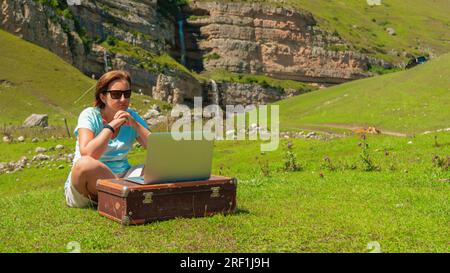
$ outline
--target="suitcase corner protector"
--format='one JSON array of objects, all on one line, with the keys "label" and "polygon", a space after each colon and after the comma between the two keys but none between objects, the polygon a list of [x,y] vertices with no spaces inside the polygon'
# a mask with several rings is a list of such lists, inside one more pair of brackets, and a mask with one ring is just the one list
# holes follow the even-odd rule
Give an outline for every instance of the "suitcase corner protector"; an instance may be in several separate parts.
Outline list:
[{"label": "suitcase corner protector", "polygon": [[129,193],[130,193],[130,189],[126,186],[125,185],[122,189],[121,193],[121,197],[125,198],[128,197]]}]

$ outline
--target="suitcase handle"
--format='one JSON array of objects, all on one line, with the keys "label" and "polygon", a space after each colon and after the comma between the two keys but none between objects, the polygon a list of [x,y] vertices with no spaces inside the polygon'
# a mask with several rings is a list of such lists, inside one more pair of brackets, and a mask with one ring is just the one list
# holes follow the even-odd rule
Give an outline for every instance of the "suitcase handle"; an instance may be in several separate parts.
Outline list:
[{"label": "suitcase handle", "polygon": [[[183,192],[184,194],[188,193],[192,193],[205,192],[211,191],[211,193],[210,197],[213,198],[220,198],[221,196],[220,191],[221,187],[212,187],[209,189],[199,191],[195,191]],[[142,194],[144,198],[142,202],[144,204],[149,204],[153,203],[153,199],[154,193],[152,192],[145,192]],[[160,195],[167,195],[171,193],[166,193],[164,194],[157,194]]]}]

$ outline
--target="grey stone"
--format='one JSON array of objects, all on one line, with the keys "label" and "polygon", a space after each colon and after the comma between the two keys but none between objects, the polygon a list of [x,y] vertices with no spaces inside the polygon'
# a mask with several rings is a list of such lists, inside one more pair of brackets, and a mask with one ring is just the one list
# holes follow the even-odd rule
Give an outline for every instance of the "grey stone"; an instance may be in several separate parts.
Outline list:
[{"label": "grey stone", "polygon": [[152,108],[150,109],[155,110],[157,110],[155,111],[161,112],[161,108],[156,104],[153,104]]},{"label": "grey stone", "polygon": [[392,36],[396,35],[396,32],[394,28],[388,27],[390,28],[386,28],[386,32],[390,35]]},{"label": "grey stone", "polygon": [[32,160],[35,161],[43,161],[48,160],[51,158],[47,155],[41,154],[37,154],[39,155],[34,156]]},{"label": "grey stone", "polygon": [[22,136],[19,136],[17,140],[20,142],[24,142],[25,140],[26,139]]},{"label": "grey stone", "polygon": [[12,139],[8,136],[4,136],[3,138],[3,142],[6,143],[11,143],[12,141]]},{"label": "grey stone", "polygon": [[47,149],[42,147],[37,147],[35,150],[36,153],[42,153],[47,152]]},{"label": "grey stone", "polygon": [[35,126],[48,127],[48,115],[46,114],[33,114],[30,116],[25,120],[23,125],[26,127],[33,127]]},{"label": "grey stone", "polygon": [[160,112],[156,110],[152,109],[151,109],[149,110],[148,110],[146,114],[144,114],[143,118],[147,120],[148,119],[155,118],[159,116],[160,114]]},{"label": "grey stone", "polygon": [[60,144],[55,147],[56,150],[60,150],[64,149],[64,146]]}]

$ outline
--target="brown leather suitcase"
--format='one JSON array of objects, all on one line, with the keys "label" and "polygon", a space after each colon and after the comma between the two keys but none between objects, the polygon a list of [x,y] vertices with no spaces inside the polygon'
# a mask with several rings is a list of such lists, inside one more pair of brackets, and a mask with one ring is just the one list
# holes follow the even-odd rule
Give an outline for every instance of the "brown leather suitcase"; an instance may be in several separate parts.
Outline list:
[{"label": "brown leather suitcase", "polygon": [[234,178],[219,176],[211,176],[209,180],[142,185],[127,181],[123,179],[101,179],[97,181],[98,199],[98,210],[100,214],[120,223],[124,225],[133,225],[144,224],[152,221],[170,219],[180,217],[201,217],[213,215],[218,213],[229,214],[234,212],[236,207],[236,200],[237,180]]}]

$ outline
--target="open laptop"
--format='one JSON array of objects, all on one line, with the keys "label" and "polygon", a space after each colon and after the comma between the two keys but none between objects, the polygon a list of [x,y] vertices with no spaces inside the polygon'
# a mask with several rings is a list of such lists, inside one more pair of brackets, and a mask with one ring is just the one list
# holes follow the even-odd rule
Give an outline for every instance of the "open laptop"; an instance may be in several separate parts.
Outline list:
[{"label": "open laptop", "polygon": [[[152,133],[148,136],[147,153],[143,176],[125,178],[126,180],[140,184],[148,184],[170,182],[205,180],[210,178],[211,173],[213,150],[213,140],[207,140],[203,138],[200,140],[194,140],[193,136],[190,140],[175,140],[172,136],[170,132],[162,133]],[[191,134],[201,134],[201,132],[195,132]]]}]

